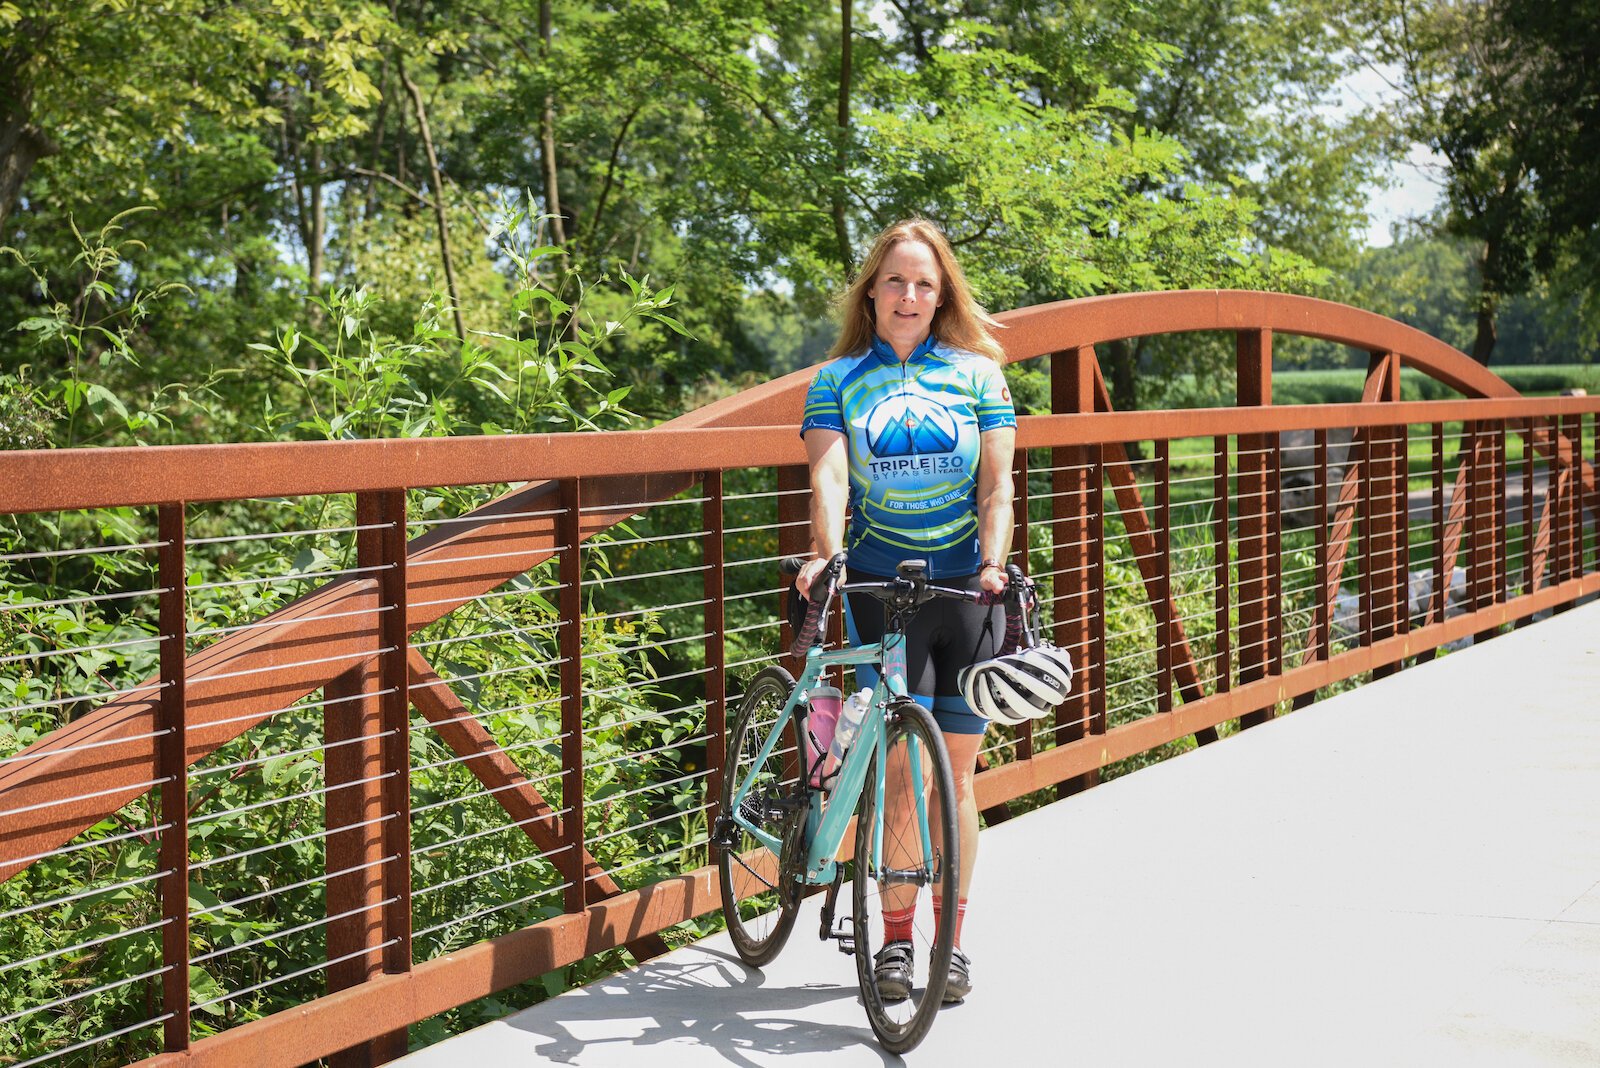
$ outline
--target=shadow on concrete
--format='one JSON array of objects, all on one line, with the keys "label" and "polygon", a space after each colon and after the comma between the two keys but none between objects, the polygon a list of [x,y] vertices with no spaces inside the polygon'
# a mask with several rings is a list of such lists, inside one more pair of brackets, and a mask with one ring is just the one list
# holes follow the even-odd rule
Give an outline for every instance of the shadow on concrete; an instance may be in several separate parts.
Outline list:
[{"label": "shadow on concrete", "polygon": [[[701,946],[640,966],[632,971],[562,995],[561,1020],[515,1014],[504,1023],[535,1038],[528,1051],[537,1062],[577,1063],[580,1057],[608,1048],[622,1056],[634,1050],[644,1063],[670,1063],[669,1045],[681,1056],[692,1050],[713,1051],[726,1063],[754,1068],[773,1055],[877,1049],[884,1065],[904,1064],[901,1057],[881,1051],[865,1019],[857,986],[825,982],[786,987],[769,986],[768,976],[743,964],[735,954]],[[818,1021],[841,1014],[856,1014],[857,1026]]]}]

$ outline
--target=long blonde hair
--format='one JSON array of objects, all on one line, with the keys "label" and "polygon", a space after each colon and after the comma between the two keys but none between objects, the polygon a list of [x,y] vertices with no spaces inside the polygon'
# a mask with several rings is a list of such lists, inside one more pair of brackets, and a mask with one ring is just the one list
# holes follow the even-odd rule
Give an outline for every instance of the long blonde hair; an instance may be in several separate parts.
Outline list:
[{"label": "long blonde hair", "polygon": [[932,250],[942,278],[942,302],[933,315],[931,333],[948,346],[985,355],[1002,365],[1005,361],[1003,349],[990,333],[1003,327],[974,300],[972,292],[947,238],[935,224],[919,216],[892,224],[877,235],[862,265],[840,299],[841,333],[827,355],[832,358],[863,352],[870,344],[875,328],[873,301],[869,294],[885,256],[900,242],[920,241]]}]

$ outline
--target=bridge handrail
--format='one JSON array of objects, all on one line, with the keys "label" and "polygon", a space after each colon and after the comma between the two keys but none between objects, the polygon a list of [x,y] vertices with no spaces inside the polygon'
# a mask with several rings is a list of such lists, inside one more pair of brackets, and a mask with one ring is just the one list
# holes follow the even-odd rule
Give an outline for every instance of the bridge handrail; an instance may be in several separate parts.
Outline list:
[{"label": "bridge handrail", "polygon": [[[1274,705],[1595,593],[1600,579],[1586,558],[1581,515],[1600,511],[1582,426],[1600,414],[1597,398],[1524,398],[1441,342],[1360,310],[1281,294],[1189,293],[1092,298],[1006,314],[1008,356],[1054,353],[1058,406],[1074,392],[1081,411],[1020,420],[1021,545],[1028,546],[1029,449],[1045,454],[1051,488],[1049,575],[1055,584],[1055,640],[1088,666],[1087,684],[1050,726],[1028,729],[977,779],[980,802],[998,819],[1007,800],[1052,787],[1068,788],[1103,766],[1235,719],[1259,723]],[[561,557],[563,733],[580,747],[563,755],[563,782],[582,782],[581,646],[572,643],[582,616],[576,546],[595,532],[698,483],[706,502],[706,728],[717,739],[725,709],[722,615],[723,472],[754,467],[779,469],[779,552],[804,549],[804,454],[794,426],[808,369],[649,431],[469,439],[221,445],[0,453],[0,513],[158,505],[162,519],[163,633],[178,636],[158,675],[0,764],[0,881],[18,873],[162,778],[185,785],[188,766],[307,692],[332,685],[363,657],[380,665],[385,736],[405,736],[406,693],[452,747],[495,773],[499,798],[532,838],[567,851],[565,915],[428,962],[410,960],[409,845],[388,825],[370,856],[403,904],[386,903],[383,928],[396,936],[367,951],[380,962],[339,993],[189,1045],[187,971],[166,970],[168,1056],[230,1063],[243,1050],[270,1041],[275,1063],[295,1064],[386,1035],[439,1011],[625,942],[647,952],[649,935],[716,907],[709,868],[625,891],[585,853],[582,797],[563,815],[544,803],[493,738],[463,722],[463,704],[405,636],[555,554]],[[335,493],[357,494],[366,574],[336,580],[275,613],[256,628],[182,657],[183,506],[189,503]],[[1219,328],[1239,336],[1242,407],[1122,414],[1108,408],[1092,345],[1123,336]],[[1211,438],[1220,518],[1212,534],[1219,647],[1212,662],[1193,648],[1173,585],[1171,441]],[[1120,522],[1155,622],[1157,711],[1119,726],[1106,708],[1105,520]],[[1285,663],[1280,433],[1311,432],[1319,486],[1313,630],[1295,667]],[[1272,330],[1358,343],[1374,354],[1364,404],[1270,407]],[[1400,595],[1410,527],[1403,428],[1415,424],[1432,436],[1433,600],[1417,620]],[[405,545],[406,489],[527,481],[495,501]],[[1549,506],[1521,523],[1522,592],[1510,592],[1507,435],[1523,438],[1527,489],[1536,454],[1547,458]],[[1357,525],[1362,618],[1347,649],[1334,648],[1334,602]],[[1398,401],[1401,364],[1490,399]],[[186,915],[187,859],[163,852],[168,932]],[[1447,619],[1442,591],[1465,551],[1472,607]],[[1443,425],[1460,423],[1460,469],[1445,512]],[[396,770],[379,800],[394,814],[411,811]],[[1330,465],[1330,430],[1357,430],[1346,462]],[[1120,445],[1153,441],[1155,457],[1136,468]],[[387,741],[378,757],[391,769],[405,769],[405,753]],[[314,660],[285,664],[285,648],[316,646]],[[706,775],[721,773],[714,741]]]},{"label": "bridge handrail", "polygon": [[[0,451],[0,514],[373,491],[404,486],[453,486],[557,480],[576,470],[585,478],[684,473],[751,466],[785,466],[804,462],[806,453],[793,424],[681,429],[664,426],[649,430],[411,440],[365,440]],[[1356,429],[1400,423],[1510,421],[1580,415],[1593,411],[1594,400],[1584,397],[1513,397],[1390,402],[1379,408],[1359,403],[1021,416],[1018,444],[1027,447],[1061,447],[1167,438],[1324,429]],[[697,466],[685,467],[679,456],[697,456]]]}]

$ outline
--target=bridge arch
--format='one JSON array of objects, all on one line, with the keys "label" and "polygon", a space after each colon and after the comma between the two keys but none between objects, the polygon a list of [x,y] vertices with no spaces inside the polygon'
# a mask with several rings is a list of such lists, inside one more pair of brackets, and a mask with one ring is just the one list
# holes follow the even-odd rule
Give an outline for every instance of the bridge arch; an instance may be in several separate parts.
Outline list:
[{"label": "bridge arch", "polygon": [[[1426,334],[1356,308],[1279,294],[1187,291],[1088,298],[1002,313],[1008,361],[1053,354],[1058,415],[1024,420],[1023,446],[1051,454],[1052,516],[1053,574],[1080,576],[1060,596],[1057,639],[1103,673],[1108,627],[1093,585],[1094,548],[1108,481],[1130,538],[1151,613],[1163,695],[1156,713],[1130,725],[1111,724],[1091,694],[1106,692],[1103,675],[1059,721],[1017,743],[1018,758],[980,775],[980,797],[991,806],[1282,702],[1600,590],[1600,560],[1589,566],[1580,514],[1600,508],[1580,426],[1600,412],[1600,402],[1521,399],[1498,377]],[[526,484],[406,544],[393,536],[364,550],[405,583],[359,575],[335,581],[164,669],[0,764],[0,880],[23,870],[124,805],[312,691],[336,685],[353,658],[381,661],[392,691],[404,691],[458,754],[484,772],[518,825],[581,858],[584,840],[542,799],[493,738],[466,725],[459,696],[405,636],[651,504],[698,484],[720,506],[725,468],[777,467],[790,548],[803,548],[803,453],[795,431],[811,370],[806,368],[646,431],[508,439],[323,443],[0,454],[0,512],[159,506],[182,568],[182,502],[353,492],[373,525],[394,527],[408,488],[471,482]],[[399,953],[388,976],[371,972],[350,991],[206,1040],[218,1063],[266,1035],[282,1039],[299,1063],[455,1005],[456,983],[484,993],[630,940],[641,945],[662,928],[715,906],[703,873],[626,891],[586,859],[568,874],[579,890],[560,920],[414,968]],[[1297,665],[1284,664],[1271,605],[1282,600],[1281,517],[1269,478],[1278,431],[1336,427],[1368,434],[1368,468],[1327,491],[1315,641]],[[1387,427],[1477,424],[1448,513],[1431,520],[1442,573],[1455,545],[1470,549],[1477,599],[1466,617],[1408,619],[1389,580],[1404,561],[1403,457]],[[1256,651],[1207,678],[1175,605],[1163,442],[1212,438],[1220,456],[1217,588],[1241,591],[1216,605],[1219,632]],[[1238,339],[1239,407],[1195,412],[1110,413],[1093,348],[1118,338],[1193,331],[1232,331]],[[1366,400],[1377,403],[1270,409],[1271,339],[1276,332],[1323,338],[1373,353]],[[1508,593],[1499,557],[1512,518],[1495,503],[1509,475],[1502,445],[1506,433],[1521,434],[1550,461],[1553,494],[1536,531],[1523,520],[1528,580]],[[1345,651],[1330,648],[1330,587],[1357,524],[1367,578],[1364,630]],[[1413,366],[1475,400],[1400,404],[1397,370]],[[1120,448],[1125,441],[1158,442],[1156,471],[1136,478]],[[389,606],[406,627],[348,623]],[[708,511],[707,553],[720,552],[721,520]],[[163,742],[181,722],[185,745]],[[725,692],[707,692],[707,707],[724,704]]]},{"label": "bridge arch", "polygon": [[[1195,332],[1275,333],[1318,338],[1370,353],[1395,354],[1404,366],[1413,368],[1469,397],[1502,398],[1520,395],[1511,385],[1452,346],[1413,327],[1363,309],[1310,297],[1267,292],[1227,290],[1182,290],[1098,296],[1053,302],[997,313],[996,318],[1005,328],[999,336],[1009,364],[1047,355],[1085,350],[1124,338]],[[776,425],[799,422],[805,389],[815,368],[804,368],[662,424],[667,427]]]}]

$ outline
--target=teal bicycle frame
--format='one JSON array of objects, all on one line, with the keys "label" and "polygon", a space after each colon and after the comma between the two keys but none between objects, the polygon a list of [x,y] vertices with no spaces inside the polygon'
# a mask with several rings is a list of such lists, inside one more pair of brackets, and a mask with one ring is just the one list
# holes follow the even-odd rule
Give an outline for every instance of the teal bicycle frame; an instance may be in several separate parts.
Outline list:
[{"label": "teal bicycle frame", "polygon": [[[795,720],[797,704],[806,701],[829,667],[874,664],[882,669],[859,735],[839,768],[837,782],[831,792],[808,786],[804,831],[806,850],[802,877],[807,884],[821,885],[834,881],[838,873],[837,853],[866,783],[869,766],[877,768],[870,787],[875,791],[876,811],[882,818],[887,769],[884,761],[871,759],[883,749],[888,705],[893,698],[908,698],[905,680],[905,635],[889,632],[881,642],[828,651],[814,645],[807,654],[805,667],[753,765],[760,767],[768,759],[789,724]],[[908,738],[910,771],[923,857],[933,856],[919,738],[914,734]],[[733,821],[778,856],[783,856],[783,843],[765,830],[744,820],[741,807],[753,783],[749,778],[738,786],[730,809]],[[872,869],[882,870],[882,835],[873,835]],[[807,782],[809,768],[800,767],[800,779]]]}]

